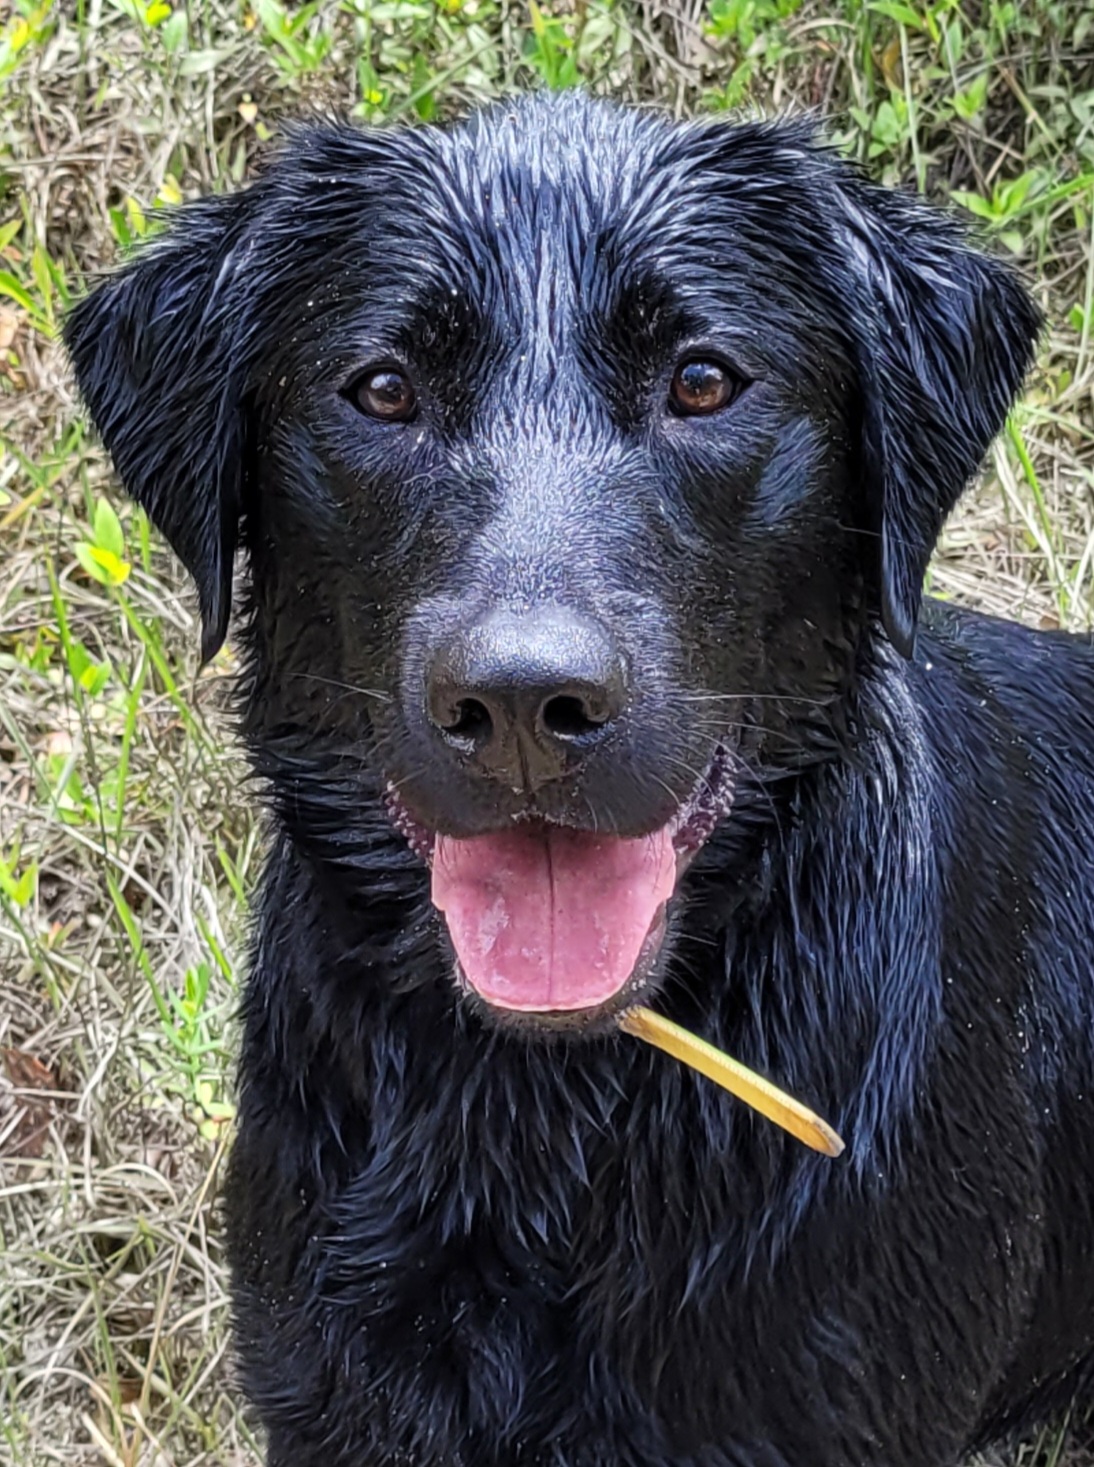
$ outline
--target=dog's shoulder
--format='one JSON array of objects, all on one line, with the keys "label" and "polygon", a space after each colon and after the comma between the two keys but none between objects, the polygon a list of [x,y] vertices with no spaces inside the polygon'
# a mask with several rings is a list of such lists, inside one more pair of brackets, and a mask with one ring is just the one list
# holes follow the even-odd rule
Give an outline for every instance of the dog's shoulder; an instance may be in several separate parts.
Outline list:
[{"label": "dog's shoulder", "polygon": [[925,602],[917,662],[920,675],[916,681],[923,690],[929,686],[931,672],[947,671],[971,693],[984,692],[1003,709],[1012,708],[1016,719],[1033,727],[1058,727],[1067,717],[1078,721],[1071,727],[1071,737],[1090,746],[1094,740],[1094,631],[1067,632],[1051,627],[1033,628],[1021,623],[929,598]]},{"label": "dog's shoulder", "polygon": [[1067,871],[1094,865],[1094,635],[1033,628],[963,608],[928,600],[915,660],[906,668],[924,741],[930,752],[936,789],[944,790],[956,847],[971,852],[982,878],[985,852],[1037,895],[1038,906],[1055,911],[1054,923],[1072,930],[1077,948],[1085,945],[1094,926],[1094,911]]}]

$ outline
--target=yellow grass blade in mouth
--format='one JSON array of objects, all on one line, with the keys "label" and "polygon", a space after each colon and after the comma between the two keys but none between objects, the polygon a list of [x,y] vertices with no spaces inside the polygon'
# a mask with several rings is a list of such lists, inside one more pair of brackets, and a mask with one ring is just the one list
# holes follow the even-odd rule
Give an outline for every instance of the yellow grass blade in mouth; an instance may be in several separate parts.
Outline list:
[{"label": "yellow grass blade in mouth", "polygon": [[625,1011],[617,1021],[622,1030],[664,1051],[712,1080],[790,1133],[808,1147],[832,1157],[838,1157],[844,1149],[844,1142],[830,1126],[812,1111],[767,1080],[702,1039],[646,1007],[637,1006]]}]

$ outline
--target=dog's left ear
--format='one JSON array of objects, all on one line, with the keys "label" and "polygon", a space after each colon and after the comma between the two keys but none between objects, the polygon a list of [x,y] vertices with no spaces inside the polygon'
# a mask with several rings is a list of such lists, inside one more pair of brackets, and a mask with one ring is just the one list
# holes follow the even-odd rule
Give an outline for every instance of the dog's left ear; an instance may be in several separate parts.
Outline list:
[{"label": "dog's left ear", "polygon": [[840,201],[840,246],[847,264],[862,396],[864,473],[880,539],[879,583],[883,624],[895,648],[911,657],[926,567],[942,526],[1001,426],[1028,369],[1043,318],[1012,273],[999,262],[970,248],[954,221],[911,198],[861,182],[845,173],[837,191]]},{"label": "dog's left ear", "polygon": [[246,272],[238,268],[246,251],[247,194],[184,205],[168,233],[144,247],[135,259],[92,291],[70,314],[63,333],[82,395],[126,489],[164,534],[196,582],[202,621],[202,657],[207,661],[223,643],[230,615],[233,561],[241,509],[245,428]]}]

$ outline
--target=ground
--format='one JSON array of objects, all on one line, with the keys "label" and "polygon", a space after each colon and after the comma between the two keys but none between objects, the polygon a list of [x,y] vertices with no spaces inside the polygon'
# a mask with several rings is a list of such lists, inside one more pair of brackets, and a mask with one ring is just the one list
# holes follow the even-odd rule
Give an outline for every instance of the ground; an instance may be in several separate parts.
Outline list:
[{"label": "ground", "polygon": [[[233,1391],[216,1199],[218,1169],[230,1140],[232,1013],[245,944],[244,903],[263,849],[225,711],[235,663],[231,645],[199,674],[193,597],[144,518],[121,500],[102,453],[80,418],[54,331],[69,299],[152,227],[154,208],[240,181],[284,115],[318,110],[378,121],[439,119],[513,87],[583,83],[609,95],[657,101],[674,111],[817,109],[839,143],[881,180],[917,188],[969,211],[990,247],[1012,257],[1044,306],[1049,322],[1035,375],[980,483],[947,531],[931,572],[934,592],[1042,625],[1088,628],[1094,581],[1094,14],[1085,0],[579,0],[553,8],[510,0],[347,0],[283,6],[276,1],[0,0],[0,817],[0,1408],[0,1459],[21,1467],[54,1463],[137,1467],[255,1467],[258,1449]],[[998,1467],[1086,1467],[1094,1462],[1090,1428],[1075,1417],[998,1456]]]}]

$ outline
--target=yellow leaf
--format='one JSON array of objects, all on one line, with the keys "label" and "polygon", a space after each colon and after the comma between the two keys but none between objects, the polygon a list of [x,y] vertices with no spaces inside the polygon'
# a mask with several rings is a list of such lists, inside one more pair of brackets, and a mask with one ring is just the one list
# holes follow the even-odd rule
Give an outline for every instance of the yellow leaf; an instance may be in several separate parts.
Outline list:
[{"label": "yellow leaf", "polygon": [[165,205],[174,206],[182,203],[182,194],[178,184],[172,175],[167,174],[162,182],[156,200],[157,205]]},{"label": "yellow leaf", "polygon": [[88,550],[89,558],[102,570],[104,583],[111,586],[118,586],[124,583],[130,573],[131,567],[130,563],[122,559],[113,552],[101,546],[91,545]]}]

